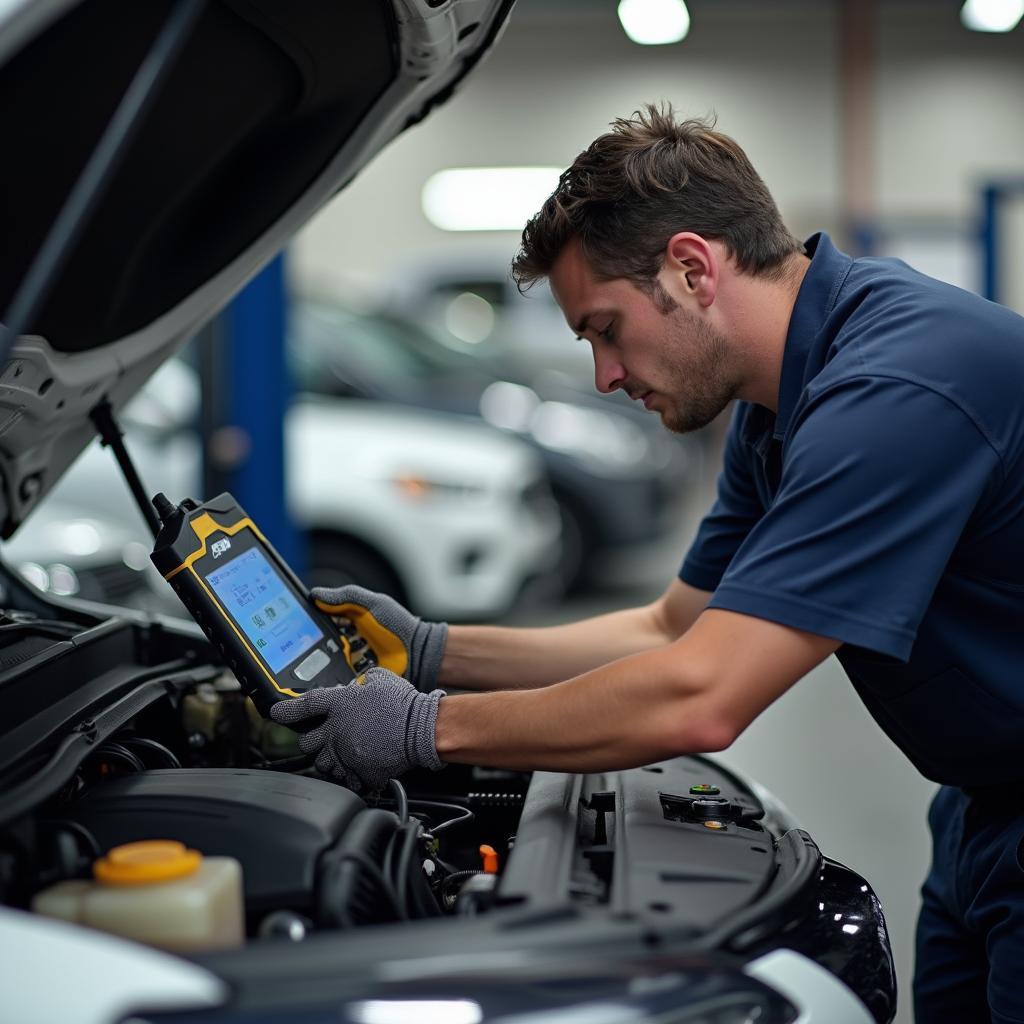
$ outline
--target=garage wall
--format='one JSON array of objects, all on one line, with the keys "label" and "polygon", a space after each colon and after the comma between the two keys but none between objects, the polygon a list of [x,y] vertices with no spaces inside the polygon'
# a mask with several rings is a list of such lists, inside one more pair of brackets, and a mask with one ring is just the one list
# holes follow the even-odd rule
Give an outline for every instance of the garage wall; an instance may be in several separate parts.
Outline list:
[{"label": "garage wall", "polygon": [[976,187],[987,178],[1018,174],[1024,170],[1024,24],[1008,35],[964,31],[958,20],[959,3],[883,2],[879,11],[877,142],[879,212],[887,217],[924,216],[972,216],[976,209]]},{"label": "garage wall", "polygon": [[[420,189],[431,173],[446,166],[539,163],[564,166],[612,119],[651,99],[670,99],[684,114],[718,113],[720,127],[740,140],[773,191],[790,225],[801,235],[822,227],[842,238],[839,7],[837,0],[691,0],[694,27],[683,45],[639,48],[625,39],[614,16],[613,0],[522,0],[501,43],[453,102],[395,142],[297,238],[291,258],[298,281],[377,286],[394,266],[431,250],[462,247],[466,238],[434,229],[420,211]],[[975,215],[977,186],[983,179],[1024,170],[1024,128],[1019,101],[1024,94],[1024,28],[1005,36],[966,32],[958,21],[959,0],[884,0],[878,4],[874,150],[878,214],[885,219],[938,221],[964,227]],[[515,251],[515,233],[484,233],[473,238]]]},{"label": "garage wall", "polygon": [[[467,239],[432,228],[420,210],[420,189],[429,175],[443,167],[530,163],[564,166],[617,116],[627,114],[648,100],[669,99],[686,115],[718,114],[721,128],[740,139],[797,230],[835,226],[839,195],[838,128],[834,114],[838,100],[834,63],[836,14],[830,3],[778,3],[778,17],[766,18],[760,3],[693,4],[695,19],[700,11],[701,27],[683,47],[637,47],[620,30],[612,5],[592,2],[552,14],[542,3],[517,7],[503,41],[456,99],[398,140],[300,235],[293,249],[293,269],[301,281],[358,279],[374,283],[397,262],[438,247],[460,247]],[[491,240],[514,252],[517,235],[484,233]],[[737,39],[732,17],[734,13],[752,26],[749,33]]]}]

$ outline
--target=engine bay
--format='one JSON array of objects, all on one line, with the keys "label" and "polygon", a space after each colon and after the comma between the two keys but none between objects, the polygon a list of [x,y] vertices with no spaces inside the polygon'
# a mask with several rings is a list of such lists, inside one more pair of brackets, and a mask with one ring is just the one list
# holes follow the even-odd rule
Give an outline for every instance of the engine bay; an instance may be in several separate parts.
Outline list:
[{"label": "engine bay", "polygon": [[[551,775],[521,773],[451,766],[434,778],[423,772],[372,805],[338,784],[318,777],[291,730],[260,717],[230,674],[201,659],[203,642],[186,623],[113,619],[94,624],[8,612],[0,627],[0,657],[5,665],[4,700],[24,721],[3,742],[12,755],[2,766],[23,781],[8,786],[6,803],[17,802],[18,790],[35,790],[35,809],[9,834],[3,873],[4,900],[27,907],[40,887],[58,880],[88,877],[93,862],[112,848],[140,841],[174,839],[206,856],[230,856],[241,864],[249,938],[433,917],[503,901],[506,905],[564,899],[596,904],[609,902],[615,877],[615,829],[623,830],[627,816],[643,819],[651,858],[679,856],[663,844],[678,844],[687,829],[695,863],[714,845],[717,913],[727,888],[739,886],[741,903],[758,895],[774,872],[773,843],[758,820],[765,812],[753,797],[694,758],[620,774],[618,795],[606,778]],[[683,884],[638,871],[630,887],[663,914],[675,904],[659,889]],[[106,708],[90,697],[90,690],[123,674]],[[15,754],[14,742],[35,725],[33,749]],[[534,864],[538,848],[559,853],[564,863]],[[550,811],[570,800],[572,821],[554,819]],[[127,701],[137,711],[119,721],[113,713]],[[692,914],[702,901],[696,893],[688,899]],[[45,794],[46,777],[53,774],[55,791]],[[722,857],[731,864],[728,880],[721,872]]]},{"label": "engine bay", "polygon": [[[219,667],[190,623],[155,619],[139,623],[116,618],[94,623],[8,611],[0,621],[0,665],[3,669],[2,697],[8,710],[0,766],[6,781],[2,803],[7,818],[0,869],[5,904],[28,908],[41,888],[60,880],[88,878],[93,863],[113,847],[148,840],[176,840],[208,857],[232,857],[242,866],[247,936],[254,938],[438,916],[454,911],[456,886],[503,862],[530,779],[525,774],[481,771],[463,773],[454,792],[439,791],[434,779],[410,796],[399,783],[372,806],[346,788],[318,777],[292,731],[260,717],[231,674]],[[485,870],[481,845],[499,847]],[[29,814],[16,816],[23,803],[33,804]],[[104,683],[108,700],[96,700]]]}]

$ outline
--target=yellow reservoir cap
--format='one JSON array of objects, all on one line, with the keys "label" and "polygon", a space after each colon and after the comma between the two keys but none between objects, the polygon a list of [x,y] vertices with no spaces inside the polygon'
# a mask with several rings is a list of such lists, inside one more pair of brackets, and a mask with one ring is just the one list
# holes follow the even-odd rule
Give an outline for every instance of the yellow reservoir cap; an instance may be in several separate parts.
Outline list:
[{"label": "yellow reservoir cap", "polygon": [[497,874],[499,869],[499,860],[498,855],[494,848],[488,845],[483,845],[478,848],[483,864],[483,872],[489,874]]},{"label": "yellow reservoir cap", "polygon": [[105,885],[120,886],[143,885],[174,880],[194,874],[202,864],[202,855],[197,851],[186,847],[183,843],[173,840],[150,840],[131,843],[112,848],[106,856],[94,862],[93,871],[96,879]]}]

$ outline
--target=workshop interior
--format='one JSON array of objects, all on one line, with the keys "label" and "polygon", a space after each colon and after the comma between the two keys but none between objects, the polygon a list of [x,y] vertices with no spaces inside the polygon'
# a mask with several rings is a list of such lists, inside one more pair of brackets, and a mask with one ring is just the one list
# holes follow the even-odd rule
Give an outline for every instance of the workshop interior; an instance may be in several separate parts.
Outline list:
[{"label": "workshop interior", "polygon": [[674,435],[623,393],[598,393],[591,357],[542,283],[523,296],[508,272],[523,229],[575,156],[614,118],[662,100],[741,139],[798,238],[824,229],[846,253],[899,257],[928,274],[1024,313],[1024,125],[1024,1],[942,0],[9,0],[0,4],[1,205],[0,286],[0,968],[5,1021],[344,1021],[356,1024],[671,1020],[680,1024],[909,1024],[916,894],[930,859],[925,813],[934,789],[872,723],[833,658],[813,671],[724,751],[605,773],[523,772],[457,765],[410,773],[373,799],[322,776],[269,707],[318,686],[345,684],[379,662],[371,636],[315,607],[308,590],[354,583],[391,596],[428,621],[546,626],[654,600],[673,578],[714,492],[729,415],[692,434]]}]

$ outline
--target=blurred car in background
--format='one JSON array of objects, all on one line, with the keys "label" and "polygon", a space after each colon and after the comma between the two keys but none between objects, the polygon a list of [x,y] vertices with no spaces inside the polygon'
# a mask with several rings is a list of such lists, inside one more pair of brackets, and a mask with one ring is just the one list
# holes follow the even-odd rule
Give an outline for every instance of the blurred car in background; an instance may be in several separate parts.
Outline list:
[{"label": "blurred car in background", "polygon": [[[29,582],[43,592],[59,596],[73,596],[109,604],[130,604],[145,611],[174,612],[181,608],[176,598],[152,566],[149,555],[152,546],[145,543],[147,535],[139,517],[138,524],[120,521],[120,517],[102,510],[88,511],[50,496],[46,499],[30,522],[3,546],[4,558]],[[116,471],[112,457],[95,449],[97,457],[110,461],[110,468],[99,475],[98,483],[125,490],[120,481],[115,481]]]},{"label": "blurred car in background", "polygon": [[[341,403],[309,395],[298,398],[286,420],[288,500],[307,541],[305,579],[312,586],[353,582],[394,595],[426,617],[450,620],[500,617],[528,586],[558,588],[551,571],[559,562],[559,520],[539,457],[519,439],[466,418],[355,400]],[[178,600],[148,562],[151,538],[111,455],[94,442],[58,483],[26,527],[4,547],[6,556],[29,581],[48,591],[179,614]],[[171,360],[159,369],[123,413],[126,442],[150,491],[162,490],[178,499],[201,492],[201,452],[194,426],[200,396],[195,372],[181,360]]]},{"label": "blurred car in background", "polygon": [[701,446],[691,439],[668,435],[657,418],[588,388],[582,391],[575,376],[559,370],[502,368],[464,348],[443,326],[422,327],[411,318],[380,309],[356,308],[320,296],[295,299],[290,312],[290,354],[299,390],[336,398],[371,398],[476,418],[527,440],[543,458],[562,521],[561,579],[568,589],[596,581],[607,582],[610,565],[621,570],[646,564],[641,555],[679,532],[686,496],[698,476]]},{"label": "blurred car in background", "polygon": [[[113,457],[95,438],[40,503],[32,517],[1,548],[5,561],[41,591],[59,596],[74,596],[111,604],[126,604],[139,609],[175,615],[184,614],[180,602],[151,563],[152,537]],[[125,407],[122,418],[130,450],[139,454],[144,484],[180,496],[194,493],[201,476],[201,451],[194,429],[199,409],[199,390],[195,372],[181,360],[173,359],[162,365]]]},{"label": "blurred car in background", "polygon": [[[588,345],[575,342],[545,279],[537,282],[525,295],[520,293],[510,273],[510,254],[507,247],[468,244],[455,251],[433,251],[404,262],[389,278],[388,306],[422,324],[443,327],[457,345],[476,358],[487,362],[496,374],[528,378],[544,368],[558,370],[571,379],[576,387],[594,392],[593,365]],[[628,403],[628,398],[618,393],[599,399],[616,405]]]}]

